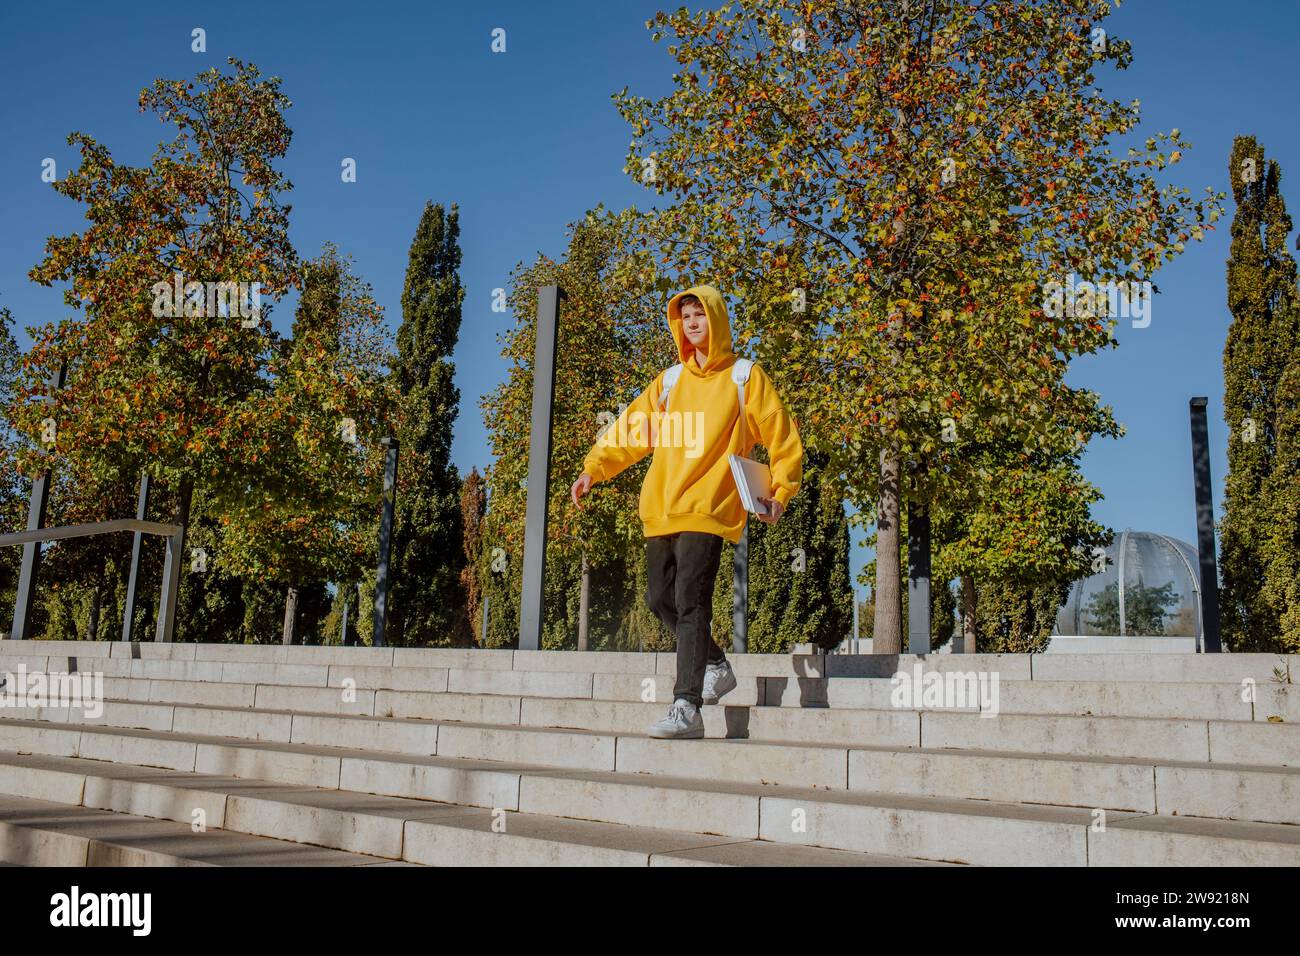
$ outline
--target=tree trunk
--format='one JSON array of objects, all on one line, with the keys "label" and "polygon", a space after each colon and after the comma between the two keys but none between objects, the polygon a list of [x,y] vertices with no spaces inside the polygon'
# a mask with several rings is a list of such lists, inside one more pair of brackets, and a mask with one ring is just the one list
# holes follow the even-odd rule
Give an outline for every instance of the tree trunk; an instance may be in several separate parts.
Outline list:
[{"label": "tree trunk", "polygon": [[582,651],[588,650],[589,587],[590,583],[590,568],[585,550],[582,555],[581,574],[581,582],[577,650]]},{"label": "tree trunk", "polygon": [[882,450],[880,457],[879,501],[877,523],[875,600],[873,635],[873,654],[898,654],[902,652],[901,618],[902,614],[900,540],[900,523],[901,509],[899,477],[900,466],[897,453],[890,449]]},{"label": "tree trunk", "polygon": [[962,615],[962,628],[964,652],[968,654],[976,654],[976,613],[977,599],[975,585],[973,578],[970,574],[961,575],[963,604]]},{"label": "tree trunk", "polygon": [[291,585],[287,590],[285,602],[285,609],[282,641],[284,645],[291,645],[295,643],[296,637],[296,624],[299,589]]}]

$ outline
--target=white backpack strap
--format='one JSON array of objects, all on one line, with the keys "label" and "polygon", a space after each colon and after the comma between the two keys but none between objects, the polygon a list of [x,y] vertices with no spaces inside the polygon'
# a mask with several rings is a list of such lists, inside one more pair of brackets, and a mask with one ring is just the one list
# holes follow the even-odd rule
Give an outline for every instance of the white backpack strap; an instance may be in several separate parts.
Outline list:
[{"label": "white backpack strap", "polygon": [[664,374],[659,401],[659,408],[663,411],[667,411],[670,394],[671,390],[678,380],[683,370],[683,365],[679,363],[666,370]]},{"label": "white backpack strap", "polygon": [[733,365],[731,376],[737,388],[742,453],[747,448],[744,388],[754,364],[750,360],[743,358],[737,358]]}]

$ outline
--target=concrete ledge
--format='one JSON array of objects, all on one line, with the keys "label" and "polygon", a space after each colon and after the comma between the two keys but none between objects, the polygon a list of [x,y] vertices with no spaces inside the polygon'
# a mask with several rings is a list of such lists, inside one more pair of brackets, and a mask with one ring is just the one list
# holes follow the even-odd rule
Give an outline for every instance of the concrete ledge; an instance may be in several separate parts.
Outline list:
[{"label": "concrete ledge", "polygon": [[1049,641],[1044,653],[1086,653],[1090,654],[1105,653],[1173,653],[1192,654],[1197,653],[1196,640],[1194,636],[1138,637],[1121,636],[1054,636]]},{"label": "concrete ledge", "polygon": [[[411,821],[406,824],[404,858],[410,861],[443,866],[648,866],[653,855],[720,845],[730,842],[729,838],[656,829],[629,827],[512,813],[494,814],[490,811],[477,811],[436,821]],[[493,830],[494,821],[503,829]]]},{"label": "concrete ledge", "polygon": [[611,735],[550,730],[531,730],[470,725],[442,724],[438,732],[438,755],[517,762],[527,765],[542,765],[558,768],[614,770],[615,737]]},{"label": "concrete ledge", "polygon": [[1239,684],[1243,679],[1250,678],[1261,684],[1271,681],[1274,666],[1290,667],[1292,675],[1300,673],[1296,655],[1256,654],[1141,654],[1108,653],[1104,654],[1049,654],[1032,656],[1033,678],[1040,680],[1213,682]]},{"label": "concrete ledge", "polygon": [[1300,724],[1300,688],[1295,685],[1278,684],[1258,685],[1255,689],[1254,719],[1266,721],[1279,718],[1285,723]]},{"label": "concrete ledge", "polygon": [[[344,664],[331,664],[328,668],[328,687],[342,688],[345,681],[352,681],[357,688],[439,692],[448,690],[448,668],[387,667],[359,666]],[[510,672],[496,671],[486,672],[503,675]]]},{"label": "concrete ledge", "polygon": [[1174,817],[1143,817],[1135,820],[1108,822],[1103,832],[1087,832],[1089,865],[1115,867],[1169,866],[1190,867],[1255,866],[1300,866],[1300,828],[1231,821],[1185,819]]},{"label": "concrete ledge", "polygon": [[575,808],[591,808],[583,812],[602,822],[648,827],[658,826],[727,836],[758,838],[759,796],[754,794],[713,791],[703,800],[698,789],[626,783],[611,775],[592,778],[526,773],[520,779],[519,809],[524,812],[556,816],[572,816]]},{"label": "concrete ledge", "polygon": [[445,690],[456,693],[567,698],[593,698],[593,687],[596,680],[612,678],[626,679],[627,675],[586,672],[514,670],[510,671],[456,668],[447,671]]},{"label": "concrete ledge", "polygon": [[180,787],[144,780],[87,775],[84,804],[88,807],[194,825],[200,822],[208,829],[225,827],[226,794]]},{"label": "concrete ledge", "polygon": [[[652,702],[666,707],[673,699],[675,676],[662,674],[650,675],[616,674],[601,673],[593,675],[591,694],[570,696],[585,696],[599,700]],[[737,676],[737,687],[725,697],[725,704],[730,705],[755,706],[761,704],[760,689],[765,678]]]},{"label": "concrete ledge", "polygon": [[658,659],[664,656],[651,652],[626,652],[515,650],[511,669],[525,671],[555,671],[654,675]]},{"label": "concrete ledge", "polygon": [[109,642],[111,647],[110,656],[115,659],[126,660],[196,660],[196,650],[202,646],[214,647],[223,645],[202,645],[191,643],[161,643],[153,641],[136,641],[124,643],[120,641]]},{"label": "concrete ledge", "polygon": [[434,723],[398,720],[381,722],[360,720],[322,715],[294,714],[292,718],[292,743],[318,746],[339,747],[407,754],[431,755],[437,753],[439,725]]},{"label": "concrete ledge", "polygon": [[777,842],[833,847],[869,853],[995,866],[1084,866],[1088,864],[1086,834],[1091,815],[1084,810],[1038,809],[954,801],[924,808],[907,802],[907,798],[886,798],[873,803],[866,794],[860,803],[826,802],[816,799],[764,798],[761,805],[761,838]]},{"label": "concrete ledge", "polygon": [[520,697],[483,694],[429,693],[381,690],[375,692],[374,712],[376,716],[505,724],[518,724],[520,716]]},{"label": "concrete ledge", "polygon": [[1286,824],[1300,826],[1300,770],[1270,770],[1239,766],[1220,768],[1173,766],[1155,766],[1155,786],[1158,808],[1161,813],[1182,816],[1240,820]]},{"label": "concrete ledge", "polygon": [[1211,760],[1205,721],[1134,718],[1002,714],[991,718],[933,711],[921,715],[921,746],[930,749],[988,750],[1029,753],[1205,762]]},{"label": "concrete ledge", "polygon": [[266,683],[257,685],[255,696],[256,708],[274,709],[295,712],[313,712],[347,714],[365,716],[375,714],[375,691],[364,689],[348,690],[328,687],[288,686]]},{"label": "concrete ledge", "polygon": [[0,655],[16,654],[22,656],[73,656],[89,658],[94,657],[109,658],[114,642],[51,640],[15,640],[7,638],[0,640]]},{"label": "concrete ledge", "polygon": [[219,682],[223,680],[222,663],[211,661],[131,660],[129,676],[133,678]]},{"label": "concrete ledge", "polygon": [[477,807],[519,809],[519,772],[501,768],[489,762],[460,761],[407,760],[377,757],[343,757],[340,788],[351,791],[439,801]]},{"label": "concrete ledge", "polygon": [[895,751],[883,749],[849,751],[849,790],[1061,806],[1094,807],[1150,813],[1157,812],[1155,773],[1151,765],[1139,763],[1053,759],[1043,755],[1008,755],[947,751]]},{"label": "concrete ledge", "polygon": [[89,732],[81,735],[75,756],[124,764],[187,771],[195,770],[198,745],[194,742],[126,732]]},{"label": "concrete ledge", "polygon": [[69,773],[49,765],[48,758],[28,758],[21,763],[8,762],[12,755],[1,755],[0,764],[0,794],[31,799],[39,799],[62,804],[81,805],[85,792],[86,778],[84,774]]},{"label": "concrete ledge", "polygon": [[926,671],[947,672],[951,671],[997,673],[1000,681],[1011,680],[1027,680],[1031,678],[1031,654],[990,654],[956,655],[932,653],[928,655],[899,654],[895,655],[878,654],[866,655],[830,655],[825,658],[825,677],[838,677],[889,678],[900,672],[910,674],[918,664]]},{"label": "concrete ledge", "polygon": [[200,773],[259,779],[271,779],[286,784],[338,789],[340,777],[340,757],[283,749],[274,750],[263,747],[209,744],[195,744],[196,754],[193,770]]},{"label": "concrete ledge", "polygon": [[395,648],[393,662],[394,667],[444,668],[474,668],[498,670],[511,670],[515,651],[508,649],[423,648]]},{"label": "concrete ledge", "polygon": [[1274,723],[1258,721],[1248,723],[1212,721],[1208,723],[1209,733],[1209,759],[1216,763],[1258,764],[1268,766],[1300,767],[1300,724]]},{"label": "concrete ledge", "polygon": [[753,783],[782,784],[843,790],[847,788],[847,749],[834,747],[797,747],[751,741],[721,741],[717,740],[669,741],[638,737],[620,737],[618,741],[617,765],[611,768],[620,772],[656,774]]},{"label": "concrete ledge", "polygon": [[321,664],[302,664],[226,662],[222,664],[221,680],[240,683],[288,685],[309,688],[327,688],[329,665]]},{"label": "concrete ledge", "polygon": [[285,713],[272,713],[202,707],[190,707],[178,706],[175,710],[173,729],[179,733],[232,737],[251,740],[287,742],[291,739],[292,715]]}]

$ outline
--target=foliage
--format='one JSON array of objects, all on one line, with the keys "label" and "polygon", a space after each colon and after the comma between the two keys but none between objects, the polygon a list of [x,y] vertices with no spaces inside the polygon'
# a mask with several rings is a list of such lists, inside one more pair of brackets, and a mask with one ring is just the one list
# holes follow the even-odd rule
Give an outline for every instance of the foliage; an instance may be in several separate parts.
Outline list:
[{"label": "foliage", "polygon": [[[887,651],[898,648],[900,585],[893,544],[901,515],[899,497],[931,504],[986,480],[964,442],[1003,441],[1032,454],[1073,448],[1096,413],[1096,396],[1065,386],[1062,372],[1072,358],[1113,344],[1109,308],[1046,309],[1044,291],[1051,280],[1145,281],[1220,214],[1215,195],[1195,203],[1180,189],[1155,181],[1187,148],[1176,129],[1118,157],[1109,145],[1139,122],[1138,107],[1095,95],[1099,65],[1128,66],[1131,46],[1115,36],[1089,42],[1111,7],[1100,0],[993,0],[975,5],[949,0],[863,0],[848,6],[826,0],[758,0],[713,11],[660,13],[648,24],[680,65],[672,92],[656,101],[623,93],[615,98],[633,133],[628,173],[673,201],[644,223],[663,263],[680,274],[707,275],[747,303],[735,336],[738,347],[754,340],[759,362],[778,354],[772,374],[804,428],[806,446],[824,449],[855,507],[871,512],[890,539],[876,584],[876,639]],[[943,442],[944,418],[951,419],[962,441]]]},{"label": "foliage", "polygon": [[1292,226],[1280,189],[1281,171],[1277,161],[1265,159],[1263,147],[1250,136],[1235,139],[1228,167],[1237,208],[1232,224],[1231,252],[1227,270],[1227,299],[1233,317],[1224,350],[1224,415],[1230,429],[1224,515],[1221,526],[1222,628],[1225,644],[1234,651],[1300,651],[1300,491],[1296,477],[1300,472],[1300,321],[1296,265],[1286,245]]},{"label": "foliage", "polygon": [[1110,635],[1124,634],[1143,636],[1165,635],[1166,609],[1179,601],[1172,582],[1157,586],[1145,586],[1140,577],[1136,584],[1126,584],[1124,591],[1124,627],[1121,632],[1119,592],[1118,582],[1112,582],[1092,596],[1086,609],[1089,625],[1099,633]]},{"label": "foliage", "polygon": [[450,360],[458,339],[464,290],[460,283],[459,218],[457,208],[426,203],[410,248],[402,300],[403,320],[397,334],[397,355],[392,372],[395,387],[399,391],[407,423],[400,435],[402,460],[392,554],[391,643],[401,645],[468,644],[471,635],[462,580],[464,565],[464,535],[461,479],[450,459],[454,423],[459,413],[459,391],[454,384],[455,366]]}]

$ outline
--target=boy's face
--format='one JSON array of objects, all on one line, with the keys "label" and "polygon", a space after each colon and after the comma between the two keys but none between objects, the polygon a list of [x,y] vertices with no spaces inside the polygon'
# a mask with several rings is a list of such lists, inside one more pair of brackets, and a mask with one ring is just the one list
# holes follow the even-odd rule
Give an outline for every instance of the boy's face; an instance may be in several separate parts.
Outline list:
[{"label": "boy's face", "polygon": [[682,326],[683,332],[686,338],[695,348],[703,353],[708,353],[709,328],[707,314],[702,304],[696,303],[689,303],[681,306]]}]

